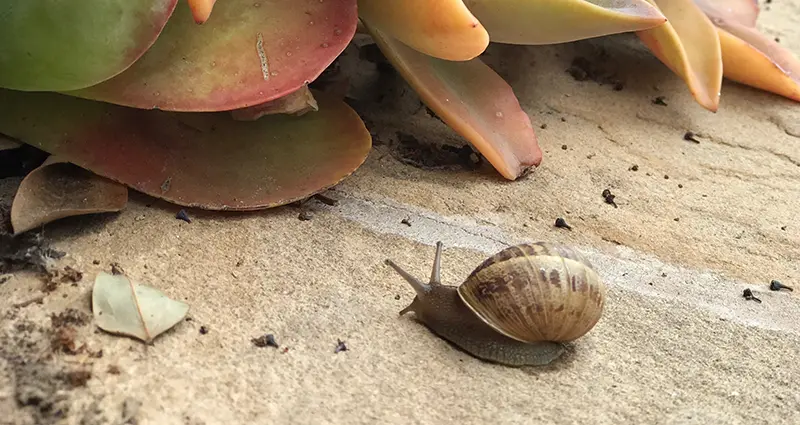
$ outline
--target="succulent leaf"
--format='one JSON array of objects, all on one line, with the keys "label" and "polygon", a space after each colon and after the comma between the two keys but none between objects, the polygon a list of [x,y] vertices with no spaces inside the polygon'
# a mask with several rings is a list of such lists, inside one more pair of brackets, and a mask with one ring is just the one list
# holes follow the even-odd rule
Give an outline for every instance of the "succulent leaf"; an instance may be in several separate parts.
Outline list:
[{"label": "succulent leaf", "polygon": [[147,51],[156,40],[176,7],[177,0],[90,0],[70,1],[48,0],[4,0],[0,6],[0,87],[30,91],[50,91],[73,90],[95,85],[124,71]]},{"label": "succulent leaf", "polygon": [[617,1],[595,0],[465,0],[465,4],[487,29],[492,42],[532,45],[560,43],[651,28],[664,24],[667,20],[658,9],[644,0],[621,0]]},{"label": "succulent leaf", "polygon": [[783,96],[796,101],[800,101],[800,59],[772,39],[761,33],[755,25],[759,10],[755,0],[694,0],[717,28],[722,52],[724,77],[734,81]]},{"label": "succulent leaf", "polygon": [[188,6],[190,7],[194,21],[198,24],[202,24],[206,22],[209,18],[213,9],[216,0],[188,0]]},{"label": "succulent leaf", "polygon": [[479,150],[501,175],[510,180],[515,180],[541,163],[542,153],[528,116],[522,109],[511,87],[487,65],[478,58],[467,61],[448,61],[426,55],[383,33],[368,22],[364,21],[382,52],[417,93],[428,107],[432,109],[442,120]]},{"label": "succulent leaf", "polygon": [[203,112],[238,109],[259,104],[285,96],[318,77],[346,47],[355,33],[357,22],[356,0],[259,0],[228,0],[214,6],[214,18],[199,27],[195,24],[188,5],[184,2],[180,3],[158,40],[145,55],[125,72],[96,86],[64,94],[138,108],[188,112],[193,111]]},{"label": "succulent leaf", "polygon": [[777,94],[796,101],[800,102],[800,60],[790,52],[756,30],[739,25],[732,24],[728,26],[721,26],[717,28],[721,44],[724,70],[724,76],[729,79],[746,85]]},{"label": "succulent leaf", "polygon": [[755,27],[760,10],[757,0],[694,0],[695,4],[714,21],[715,17],[736,22],[749,27]]},{"label": "succulent leaf", "polygon": [[250,210],[273,207],[302,199],[338,183],[362,164],[371,148],[371,137],[358,115],[341,100],[331,100],[327,94],[314,92],[320,110],[299,117],[283,114],[265,116],[255,121],[236,121],[226,112],[204,113],[180,113],[130,108],[53,93],[30,93],[0,89],[0,132],[61,157],[81,167],[150,195],[179,205],[216,210]]},{"label": "succulent leaf", "polygon": [[723,70],[721,49],[716,29],[708,17],[690,0],[648,0],[659,8],[670,21],[659,27],[637,32],[639,37],[658,59],[684,80],[695,100],[706,109],[716,113],[718,109]]},{"label": "succulent leaf", "polygon": [[441,59],[458,61],[469,60],[481,54],[489,44],[489,36],[482,24],[473,15],[461,0],[358,0],[358,12],[361,18],[390,37],[396,39],[421,52]]}]

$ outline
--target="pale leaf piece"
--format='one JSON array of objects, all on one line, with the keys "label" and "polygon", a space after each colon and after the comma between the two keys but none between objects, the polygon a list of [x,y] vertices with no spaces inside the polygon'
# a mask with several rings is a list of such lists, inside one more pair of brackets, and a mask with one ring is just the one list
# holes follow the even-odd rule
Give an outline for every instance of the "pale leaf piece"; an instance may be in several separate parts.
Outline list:
[{"label": "pale leaf piece", "polygon": [[718,110],[723,73],[722,54],[718,35],[716,29],[708,17],[690,0],[648,0],[659,8],[664,15],[669,19],[668,23],[655,28],[636,32],[638,36],[657,58],[685,81],[694,99],[703,107],[713,112]]},{"label": "pale leaf piece", "polygon": [[406,44],[419,52],[442,59],[457,61],[469,60],[481,54],[489,44],[489,35],[479,20],[471,13],[462,0],[358,0],[358,12],[360,17],[385,34]]},{"label": "pale leaf piece", "polygon": [[233,119],[243,121],[254,121],[266,115],[279,114],[287,114],[301,116],[308,112],[319,110],[317,102],[308,86],[303,86],[298,90],[290,94],[274,100],[258,105],[231,111],[231,115]]},{"label": "pale leaf piece", "polygon": [[35,169],[22,180],[12,203],[10,217],[14,234],[22,233],[53,221],[72,216],[120,211],[127,205],[128,193],[127,187],[90,172],[51,155],[42,165]]},{"label": "pale leaf piece", "polygon": [[124,275],[113,275],[101,271],[96,278],[92,294],[92,307],[95,323],[106,332],[134,337],[150,344],[156,337],[171,328],[184,319],[189,310],[189,305],[180,301],[171,299],[157,289],[134,282]]},{"label": "pale leaf piece", "polygon": [[216,3],[216,0],[188,0],[188,5],[191,10],[194,21],[198,24],[202,24],[206,22],[209,18],[212,12],[214,4]]},{"label": "pale leaf piece", "polygon": [[464,0],[467,7],[487,29],[492,42],[528,45],[555,44],[651,28],[664,24],[667,20],[657,8],[642,0]]},{"label": "pale leaf piece", "polygon": [[764,35],[756,28],[755,24],[758,13],[758,6],[752,4],[752,0],[733,0],[725,2],[718,0],[694,0],[717,28],[721,46],[724,77],[737,82],[777,94],[796,101],[800,101],[800,59],[771,38]]},{"label": "pale leaf piece", "polygon": [[365,20],[365,24],[383,53],[421,98],[442,120],[479,150],[499,173],[507,179],[514,180],[526,174],[541,163],[542,153],[528,116],[522,109],[511,87],[487,65],[478,58],[467,61],[448,61],[425,55],[386,35]]}]

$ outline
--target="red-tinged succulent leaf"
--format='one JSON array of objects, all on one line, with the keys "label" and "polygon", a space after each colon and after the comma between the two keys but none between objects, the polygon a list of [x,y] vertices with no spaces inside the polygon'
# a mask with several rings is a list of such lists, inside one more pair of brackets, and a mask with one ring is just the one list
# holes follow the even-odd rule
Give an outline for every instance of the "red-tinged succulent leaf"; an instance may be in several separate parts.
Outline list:
[{"label": "red-tinged succulent leaf", "polygon": [[553,44],[651,28],[664,24],[667,20],[655,7],[643,0],[496,0],[465,0],[465,4],[486,28],[493,42],[530,45]]},{"label": "red-tinged succulent leaf", "polygon": [[27,175],[22,181],[13,200],[10,215],[12,227],[16,235],[62,218],[81,215],[120,211],[126,207],[128,198],[128,190],[125,186],[90,172],[55,156],[51,156],[40,166]]},{"label": "red-tinged succulent leaf", "polygon": [[729,79],[749,86],[777,94],[796,101],[800,102],[800,61],[788,51],[770,39],[761,34],[755,29],[739,26],[730,26],[726,28],[736,30],[736,36],[721,27],[717,28],[721,44],[724,70],[724,76]]},{"label": "red-tinged succulent leaf", "polygon": [[206,22],[209,18],[213,9],[213,7],[217,0],[188,0],[188,6],[190,7],[194,21],[198,24],[202,24]]},{"label": "red-tinged succulent leaf", "polygon": [[465,5],[462,0],[404,0],[400,1],[384,0],[358,0],[358,12],[363,19],[390,37],[396,39],[421,52],[441,59],[459,61],[469,60],[478,56],[485,50],[489,43],[489,36],[486,30]]},{"label": "red-tinged succulent leaf", "polygon": [[362,164],[371,148],[371,136],[357,114],[343,102],[315,92],[321,110],[298,117],[282,114],[265,116],[253,122],[234,121],[229,112],[203,113],[180,113],[129,108],[52,93],[27,93],[0,89],[0,132],[62,157],[79,166],[150,195],[179,205],[216,210],[252,210],[276,206],[302,199],[338,183]]},{"label": "red-tinged succulent leaf", "polygon": [[138,108],[174,111],[196,111],[205,112],[237,109],[259,104],[287,95],[318,77],[345,48],[354,35],[357,22],[356,0],[226,0],[214,6],[214,18],[199,27],[194,22],[186,2],[180,3],[158,40],[143,57],[123,73],[98,85],[65,94]]},{"label": "red-tinged succulent leaf", "polygon": [[668,23],[658,27],[636,33],[658,59],[684,80],[695,100],[706,109],[716,113],[718,109],[723,70],[721,49],[716,29],[707,16],[690,0],[648,0],[659,8],[664,15],[669,19]]},{"label": "red-tinged succulent leaf", "polygon": [[760,10],[757,0],[694,0],[695,4],[709,16],[713,22],[715,17],[736,22],[749,27],[755,27]]},{"label": "red-tinged succulent leaf", "polygon": [[797,57],[770,38],[761,33],[755,26],[759,6],[751,4],[755,0],[694,0],[700,9],[709,17],[718,30],[722,53],[724,77],[734,81],[783,96],[800,102],[800,61]]},{"label": "red-tinged succulent leaf", "polygon": [[317,102],[308,86],[304,86],[298,90],[290,94],[274,100],[259,105],[255,105],[250,107],[231,111],[231,115],[235,120],[246,121],[251,121],[256,120],[266,115],[275,114],[285,114],[302,115],[308,112],[319,110]]},{"label": "red-tinged succulent leaf", "polygon": [[126,69],[146,52],[156,40],[176,6],[178,0],[86,0],[74,1],[52,0],[3,0],[0,5],[0,86],[17,90],[36,91],[51,91],[74,90],[94,85],[118,74]]},{"label": "red-tinged succulent leaf", "polygon": [[526,174],[541,163],[542,153],[528,116],[522,109],[511,87],[487,65],[478,58],[467,61],[447,61],[425,55],[388,36],[364,21],[382,52],[427,105],[447,124],[479,150],[502,176],[510,180],[514,180]]}]

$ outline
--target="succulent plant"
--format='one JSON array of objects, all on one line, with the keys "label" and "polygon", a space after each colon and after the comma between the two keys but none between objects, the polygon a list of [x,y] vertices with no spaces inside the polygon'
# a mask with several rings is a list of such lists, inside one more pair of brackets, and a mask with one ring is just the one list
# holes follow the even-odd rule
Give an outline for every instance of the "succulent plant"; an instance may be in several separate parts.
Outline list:
[{"label": "succulent plant", "polygon": [[[510,86],[480,58],[490,42],[526,45],[552,44],[634,32],[649,50],[685,83],[698,103],[712,112],[718,109],[722,77],[800,101],[800,60],[755,29],[759,9],[756,0],[230,0],[88,0],[73,3],[53,0],[6,0],[0,8],[0,138],[28,144],[111,181],[179,205],[216,210],[252,210],[283,205],[312,195],[338,183],[362,165],[372,146],[371,135],[357,113],[336,93],[310,87],[350,44],[357,32],[368,33],[394,68],[442,120],[467,141],[507,180],[516,180],[540,164],[543,157],[530,121]],[[40,176],[36,184],[47,184]]]}]

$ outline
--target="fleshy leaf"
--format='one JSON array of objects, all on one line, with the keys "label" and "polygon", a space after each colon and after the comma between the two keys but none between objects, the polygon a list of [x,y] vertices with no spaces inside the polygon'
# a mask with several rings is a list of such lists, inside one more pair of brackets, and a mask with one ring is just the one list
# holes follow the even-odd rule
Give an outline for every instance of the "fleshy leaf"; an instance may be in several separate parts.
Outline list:
[{"label": "fleshy leaf", "polygon": [[358,12],[361,18],[390,37],[397,39],[418,51],[441,59],[458,61],[469,60],[478,56],[485,50],[489,43],[489,36],[482,24],[470,11],[461,0],[404,0],[400,1],[374,0],[358,0]]},{"label": "fleshy leaf", "polygon": [[736,22],[749,27],[755,27],[760,10],[757,0],[694,0],[695,4],[709,16],[713,21],[715,17]]},{"label": "fleshy leaf", "polygon": [[465,0],[465,4],[486,28],[493,42],[530,45],[553,44],[651,28],[665,23],[666,19],[655,7],[643,0],[502,0]]},{"label": "fleshy leaf", "polygon": [[717,28],[722,52],[724,77],[734,81],[777,94],[800,102],[800,59],[772,39],[764,35],[756,28],[755,23],[758,13],[757,5],[753,6],[750,0],[733,0],[726,2],[719,0],[695,0],[697,4]]},{"label": "fleshy leaf", "polygon": [[528,116],[522,109],[511,87],[487,65],[478,58],[467,61],[448,61],[425,55],[388,36],[364,21],[382,52],[427,105],[448,125],[467,140],[480,151],[501,175],[510,180],[514,180],[526,174],[541,163],[542,153]]},{"label": "fleshy leaf", "polygon": [[0,87],[33,91],[55,91],[79,89],[93,85],[112,77],[125,70],[145,53],[157,39],[176,6],[178,0],[91,0],[69,1],[45,0],[3,0],[0,5]]},{"label": "fleshy leaf", "polygon": [[17,234],[36,228],[44,224],[67,217],[88,214],[121,211],[127,204],[128,190],[125,186],[94,174],[75,165],[64,161],[51,155],[42,165],[27,175],[21,183],[14,198],[10,213],[13,232]]},{"label": "fleshy leaf", "polygon": [[647,0],[658,6],[662,13],[669,19],[668,23],[652,29],[636,32],[639,37],[658,59],[684,80],[695,100],[706,109],[716,113],[718,109],[723,70],[721,49],[716,29],[708,18],[691,0]]},{"label": "fleshy leaf", "polygon": [[275,114],[285,114],[302,115],[308,112],[320,110],[311,90],[307,86],[303,86],[301,89],[282,97],[259,105],[255,105],[250,107],[231,111],[231,115],[234,119],[244,121],[250,121],[258,119],[266,115]]},{"label": "fleshy leaf", "polygon": [[98,327],[109,333],[118,334],[137,338],[145,342],[150,343],[158,336],[182,321],[189,311],[189,305],[180,301],[171,299],[157,289],[137,283],[122,275],[116,275],[100,272],[95,279],[92,295],[92,307],[94,319]]},{"label": "fleshy leaf", "polygon": [[209,18],[213,9],[216,0],[188,0],[188,4],[192,12],[193,20],[198,24],[202,24],[206,22]]},{"label": "fleshy leaf", "polygon": [[738,37],[719,26],[718,31],[722,49],[724,72],[724,76],[729,79],[746,85],[777,94],[796,101],[800,102],[800,61],[787,50],[755,30],[740,26],[734,28],[730,25],[727,29],[736,30]]},{"label": "fleshy leaf", "polygon": [[320,111],[298,117],[282,114],[265,116],[253,122],[235,121],[228,112],[204,113],[179,113],[129,108],[52,93],[29,93],[0,89],[0,132],[62,157],[81,167],[150,195],[179,205],[217,210],[250,210],[273,207],[302,199],[338,183],[362,164],[371,148],[371,137],[358,115],[343,102],[315,92]]},{"label": "fleshy leaf", "polygon": [[139,108],[178,111],[214,111],[238,109],[263,103],[286,95],[317,78],[345,48],[354,35],[357,22],[356,0],[259,0],[226,0],[214,6],[214,18],[200,26],[195,24],[188,5],[184,2],[180,3],[157,41],[145,55],[125,72],[98,85],[65,94]]}]

